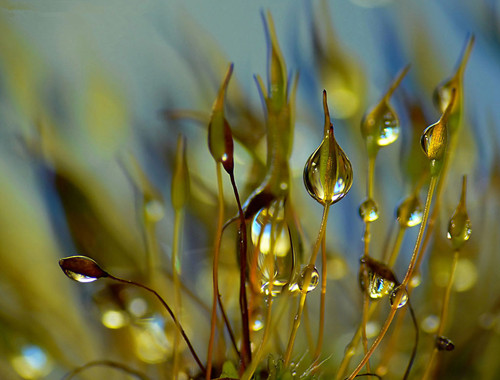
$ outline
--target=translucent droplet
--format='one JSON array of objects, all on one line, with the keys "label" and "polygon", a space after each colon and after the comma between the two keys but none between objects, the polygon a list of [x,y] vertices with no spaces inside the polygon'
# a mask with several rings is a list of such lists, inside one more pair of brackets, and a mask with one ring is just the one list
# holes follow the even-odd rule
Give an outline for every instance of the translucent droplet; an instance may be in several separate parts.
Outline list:
[{"label": "translucent droplet", "polygon": [[[321,204],[332,204],[342,199],[348,192],[352,184],[352,169],[350,161],[340,147],[334,142],[337,147],[335,150],[336,158],[328,157],[328,150],[323,149],[330,143],[329,138],[325,138],[321,144],[310,157],[307,162],[304,169],[304,184],[309,194]],[[325,163],[330,159],[330,165]]]},{"label": "translucent droplet", "polygon": [[471,233],[471,224],[468,215],[466,207],[466,177],[464,176],[462,189],[462,193],[460,201],[456,209],[449,222],[447,236],[450,240],[454,249],[460,249],[464,243],[468,241],[470,237]]},{"label": "translucent droplet", "polygon": [[455,347],[453,342],[448,338],[443,336],[439,336],[437,337],[436,338],[436,343],[435,341],[436,347],[439,351],[450,351],[454,350]]},{"label": "translucent droplet", "polygon": [[52,370],[53,366],[52,361],[44,349],[36,345],[28,344],[21,347],[19,354],[16,355],[10,358],[11,365],[18,374],[24,379],[40,379],[44,377]]},{"label": "translucent droplet", "polygon": [[443,159],[447,144],[447,131],[446,124],[440,120],[439,121],[427,127],[424,131],[421,137],[421,145],[425,155],[431,160],[441,160]]},{"label": "translucent droplet", "polygon": [[432,96],[433,102],[437,109],[442,113],[444,112],[450,103],[452,96],[452,92],[453,88],[456,88],[457,84],[455,78],[451,78],[444,81],[439,84],[434,91]]},{"label": "translucent droplet", "polygon": [[422,276],[420,272],[416,273],[414,273],[410,280],[410,284],[409,282],[411,288],[414,288],[419,287],[422,281]]},{"label": "translucent droplet", "polygon": [[103,312],[101,316],[101,323],[106,327],[110,329],[119,329],[125,327],[129,322],[129,317],[127,313],[122,310],[118,310],[110,309]]},{"label": "translucent droplet", "polygon": [[302,270],[298,284],[300,290],[303,291],[309,292],[315,289],[319,282],[319,274],[317,270],[313,264],[309,264]]},{"label": "translucent droplet", "polygon": [[363,138],[368,142],[373,141],[380,147],[389,145],[396,141],[400,132],[400,126],[398,118],[395,112],[386,101],[384,101],[371,109],[364,117],[362,121],[361,130]]},{"label": "translucent droplet", "polygon": [[351,187],[353,178],[352,166],[346,155],[337,143],[334,136],[333,127],[330,121],[330,117],[326,97],[326,91],[324,91],[323,98],[325,117],[325,124],[323,140],[319,146],[309,158],[304,167],[303,178],[306,189],[313,198],[323,205],[332,204],[339,201],[347,194]]},{"label": "translucent droplet", "polygon": [[262,312],[259,307],[259,309],[258,309],[252,313],[251,318],[251,326],[252,331],[260,331],[264,326],[264,324]]},{"label": "translucent droplet", "polygon": [[380,323],[377,321],[368,321],[366,324],[366,334],[367,338],[373,338],[377,336],[380,331]]},{"label": "translucent droplet", "polygon": [[103,271],[95,261],[87,257],[83,256],[72,256],[70,257],[64,258],[59,261],[59,265],[66,275],[73,280],[83,283],[93,282],[100,278],[109,276],[107,272]]},{"label": "translucent droplet", "polygon": [[399,292],[403,292],[403,293],[399,302],[397,306],[397,308],[401,308],[401,307],[405,306],[408,301],[408,294],[406,290],[400,286],[397,286],[391,293],[390,297],[390,301],[391,305],[393,305]]},{"label": "translucent droplet", "polygon": [[[360,273],[359,277],[361,288],[365,291],[371,299],[379,299],[391,293],[395,286],[396,280],[390,268],[383,264],[367,256],[366,256],[361,259]],[[365,276],[369,282],[365,284]]]},{"label": "translucent droplet", "polygon": [[360,205],[359,210],[359,214],[365,223],[373,222],[379,218],[378,209],[376,202],[372,199],[370,198],[368,199],[367,199]]},{"label": "translucent droplet", "polygon": [[[261,291],[267,295],[269,291],[269,282],[273,280],[272,295],[280,294],[284,285],[290,280],[294,265],[294,256],[291,247],[290,237],[288,227],[285,218],[284,199],[273,200],[270,205],[259,210],[254,217],[251,224],[251,238],[254,248],[252,252],[258,255],[256,260],[258,273],[260,273]],[[249,265],[254,265],[253,255],[249,255]]]},{"label": "translucent droplet", "polygon": [[399,205],[396,212],[398,223],[399,221],[400,226],[404,228],[417,226],[421,223],[423,215],[423,206],[418,196],[412,195],[403,200]]}]

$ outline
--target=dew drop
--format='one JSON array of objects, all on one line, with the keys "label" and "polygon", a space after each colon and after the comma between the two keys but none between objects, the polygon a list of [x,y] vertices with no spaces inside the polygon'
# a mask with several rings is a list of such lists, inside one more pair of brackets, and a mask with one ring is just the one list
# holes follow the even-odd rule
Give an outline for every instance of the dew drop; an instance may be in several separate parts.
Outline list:
[{"label": "dew drop", "polygon": [[410,195],[410,196],[403,200],[399,205],[396,212],[398,222],[402,228],[413,227],[418,225],[421,223],[423,215],[423,207],[419,197],[414,195]]},{"label": "dew drop", "polygon": [[[255,215],[251,224],[251,240],[254,247],[253,252],[258,255],[256,259],[257,269],[260,276],[261,286],[261,291],[268,295],[270,286],[269,282],[273,280],[273,284],[271,292],[273,296],[280,294],[284,285],[288,282],[292,274],[294,263],[294,257],[289,235],[288,226],[285,219],[284,199],[275,199],[270,205],[259,210]],[[254,265],[255,261],[251,254],[249,257],[249,265]]]},{"label": "dew drop", "polygon": [[[361,260],[361,264],[359,277],[361,288],[365,291],[371,299],[379,299],[391,293],[396,284],[396,280],[390,268],[383,264],[369,257],[363,257]],[[365,277],[367,278],[368,284],[365,283]]]},{"label": "dew drop", "polygon": [[436,347],[439,351],[450,351],[454,350],[455,346],[453,342],[448,338],[443,336],[437,336],[436,339],[435,343]]},{"label": "dew drop", "polygon": [[433,93],[433,102],[436,108],[442,113],[446,110],[452,98],[452,93],[453,89],[457,84],[455,78],[452,78],[444,81],[437,86]]},{"label": "dew drop", "polygon": [[59,265],[66,275],[66,276],[75,281],[83,283],[87,283],[95,281],[100,278],[110,276],[105,271],[101,269],[97,263],[93,260],[87,257],[83,256],[73,256],[64,258],[59,261]]},{"label": "dew drop", "polygon": [[316,200],[323,205],[330,205],[339,201],[347,194],[351,187],[353,178],[352,166],[348,158],[336,141],[328,109],[326,91],[323,91],[323,101],[325,117],[325,124],[323,140],[319,146],[308,159],[304,167],[303,176],[304,184],[309,194]]},{"label": "dew drop", "polygon": [[315,289],[319,282],[319,274],[317,270],[313,264],[308,264],[302,271],[298,282],[298,286],[301,291],[309,292]]},{"label": "dew drop", "polygon": [[364,138],[367,139],[372,136],[376,144],[380,147],[389,145],[396,141],[400,132],[400,124],[397,115],[387,102],[383,102],[370,111],[365,117],[363,121],[362,132]]},{"label": "dew drop", "polygon": [[454,249],[460,249],[464,243],[468,241],[470,237],[471,233],[471,224],[468,215],[466,207],[466,197],[467,177],[465,176],[463,177],[461,197],[458,205],[456,209],[449,222],[448,229],[447,237],[451,242]]},{"label": "dew drop", "polygon": [[369,198],[370,199],[367,199],[360,205],[359,210],[359,214],[365,223],[367,223],[375,221],[379,218],[378,208],[376,203],[373,199]]},{"label": "dew drop", "polygon": [[399,292],[403,292],[403,293],[400,300],[398,306],[397,304],[397,308],[401,308],[401,307],[405,306],[408,301],[408,294],[406,290],[407,289],[402,289],[401,286],[397,286],[391,293],[390,297],[390,301],[391,305],[393,305]]},{"label": "dew drop", "polygon": [[[325,146],[330,143],[326,136],[322,143],[310,157],[307,162],[304,169],[304,184],[309,194],[320,203],[324,205],[336,203],[344,197],[348,192],[352,184],[352,167],[350,161],[340,147],[334,142],[337,146],[335,150],[336,158],[328,157],[328,150],[325,150]],[[326,164],[330,160],[331,165]]]},{"label": "dew drop", "polygon": [[427,127],[424,131],[421,137],[421,145],[425,155],[432,160],[441,160],[443,157],[446,149],[447,141],[447,129],[445,124],[441,120]]}]

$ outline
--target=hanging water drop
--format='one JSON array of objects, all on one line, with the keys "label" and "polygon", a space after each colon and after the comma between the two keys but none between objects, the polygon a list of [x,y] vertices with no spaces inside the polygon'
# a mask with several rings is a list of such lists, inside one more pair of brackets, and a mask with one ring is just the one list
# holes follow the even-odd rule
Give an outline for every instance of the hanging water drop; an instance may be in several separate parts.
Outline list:
[{"label": "hanging water drop", "polygon": [[410,196],[403,200],[399,205],[396,212],[398,222],[402,228],[413,227],[418,225],[421,223],[423,215],[423,207],[421,202],[418,196],[414,195],[410,195]]},{"label": "hanging water drop", "polygon": [[369,198],[368,198],[360,205],[359,210],[359,214],[365,223],[367,223],[375,221],[379,218],[378,207],[376,203],[373,199]]},{"label": "hanging water drop", "polygon": [[369,143],[372,139],[378,147],[381,147],[389,145],[396,141],[400,132],[400,124],[397,115],[387,102],[383,101],[367,113],[363,119],[361,130],[363,138]]},{"label": "hanging water drop", "polygon": [[447,236],[450,240],[454,249],[456,250],[461,248],[463,244],[469,240],[471,233],[471,224],[468,215],[466,207],[466,193],[467,179],[465,175],[463,178],[461,198],[457,207],[449,222]]},{"label": "hanging water drop", "polygon": [[408,294],[406,290],[400,286],[398,286],[391,292],[390,297],[390,302],[393,306],[395,301],[396,303],[396,298],[398,297],[398,293],[402,293],[401,297],[397,306],[397,308],[400,308],[406,305],[408,301]]},{"label": "hanging water drop", "polygon": [[353,178],[352,166],[348,158],[336,141],[334,135],[333,126],[330,121],[330,117],[327,104],[326,95],[326,91],[323,91],[323,98],[325,117],[325,124],[323,140],[319,146],[308,159],[304,168],[303,177],[305,186],[309,194],[316,200],[323,205],[330,205],[339,201],[347,194],[351,187]]},{"label": "hanging water drop", "polygon": [[87,257],[83,256],[72,256],[70,257],[64,258],[59,261],[59,265],[66,275],[69,278],[78,282],[85,283],[96,281],[97,279],[109,276],[108,273],[101,269],[97,263],[93,260]]},{"label": "hanging water drop", "polygon": [[317,270],[313,264],[309,264],[302,270],[298,284],[299,289],[304,292],[309,292],[315,289],[319,282],[319,274]]},{"label": "hanging water drop", "polygon": [[250,267],[256,263],[261,283],[261,291],[268,295],[270,286],[269,282],[273,281],[271,294],[275,295],[280,294],[284,285],[288,282],[293,271],[294,263],[294,257],[289,234],[288,226],[285,219],[285,199],[279,199],[271,202],[269,206],[263,208],[257,212],[252,221],[251,226],[251,238],[254,248],[253,252],[258,255],[256,259],[250,255],[249,260]]},{"label": "hanging water drop", "polygon": [[394,275],[389,267],[384,264],[373,259],[368,256],[362,256],[361,261],[359,279],[361,287],[368,295],[372,299],[378,299],[386,296],[390,294],[394,288],[397,282]]}]

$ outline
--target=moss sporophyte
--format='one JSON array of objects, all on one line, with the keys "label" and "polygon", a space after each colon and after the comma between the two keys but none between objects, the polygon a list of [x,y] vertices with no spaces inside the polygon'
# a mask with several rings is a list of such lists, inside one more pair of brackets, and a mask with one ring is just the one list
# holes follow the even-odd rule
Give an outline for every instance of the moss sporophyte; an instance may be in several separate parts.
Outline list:
[{"label": "moss sporophyte", "polygon": [[[343,148],[345,136],[344,124],[331,122],[341,110],[329,109],[329,101],[336,105],[346,101],[330,100],[325,89],[322,96],[324,128],[315,126],[314,134],[321,132],[317,147],[305,161],[302,173],[303,188],[296,188],[295,173],[291,168],[293,146],[298,75],[289,75],[270,12],[263,18],[268,43],[267,84],[258,76],[254,77],[263,102],[265,117],[265,156],[255,152],[255,145],[239,130],[233,134],[233,128],[240,120],[236,111],[243,106],[233,103],[234,64],[228,64],[225,75],[220,75],[218,93],[213,95],[213,104],[206,128],[207,149],[213,159],[215,187],[210,201],[203,204],[192,193],[199,191],[200,179],[192,176],[192,157],[188,154],[190,139],[182,134],[178,136],[171,179],[171,205],[174,212],[170,275],[166,276],[159,253],[152,248],[147,260],[148,276],[144,282],[123,279],[106,271],[94,260],[85,256],[72,256],[61,259],[59,265],[68,277],[81,283],[101,282],[118,283],[123,288],[137,288],[155,297],[173,326],[170,332],[165,321],[159,334],[170,334],[173,344],[161,373],[168,378],[243,379],[353,379],[361,376],[381,378],[391,373],[392,357],[407,359],[398,377],[434,378],[441,358],[454,348],[453,336],[446,336],[454,277],[462,249],[471,236],[471,225],[466,206],[466,179],[464,175],[460,201],[449,222],[447,236],[452,246],[444,255],[453,255],[442,302],[438,303],[440,314],[438,326],[432,339],[419,340],[421,303],[412,303],[414,289],[423,282],[420,266],[430,246],[431,236],[442,233],[435,226],[442,203],[445,179],[456,181],[450,165],[456,145],[464,98],[463,78],[474,41],[470,36],[460,63],[451,78],[437,87],[433,97],[441,116],[437,122],[420,131],[421,153],[428,163],[400,203],[394,201],[396,235],[389,234],[384,248],[379,255],[377,223],[387,218],[384,175],[378,170],[376,160],[392,149],[405,128],[393,104],[412,72],[408,64],[398,72],[379,101],[360,118],[360,135],[344,145],[352,149],[352,141],[361,141],[366,170],[354,167]],[[349,343],[337,335],[324,338],[334,330],[329,324],[336,318],[328,304],[337,302],[329,294],[329,279],[344,275],[346,264],[328,230],[342,228],[336,218],[335,227],[327,226],[328,217],[345,198],[360,196],[349,193],[355,182],[366,183],[366,193],[351,214],[359,214],[364,230],[360,240],[357,274],[351,273],[351,282],[359,284],[352,292],[356,313]],[[205,287],[209,287],[210,300],[198,300],[193,289],[186,288],[181,242],[184,231],[189,231],[184,222],[186,213],[197,207],[210,208],[212,224],[209,229],[211,273]],[[142,367],[105,359],[84,364],[68,374],[68,379],[95,366],[106,366],[141,379],[153,378]],[[132,156],[129,161],[139,189],[144,193],[144,208],[154,200],[163,207],[154,191],[143,192],[149,182]],[[306,208],[298,202],[296,193],[308,194],[324,209],[311,245],[310,235],[314,205]],[[155,219],[145,212],[142,222],[151,247],[156,246]],[[194,323],[203,324],[206,341],[200,341],[191,328]],[[348,343],[343,356],[332,358],[332,346]],[[197,301],[202,318],[194,322],[192,298]],[[402,319],[408,309],[412,315],[411,327]],[[224,194],[227,179],[232,191],[231,197]],[[411,254],[406,254],[409,239],[413,239]],[[250,174],[247,179],[239,171],[247,167]],[[426,189],[425,204],[420,198]],[[405,335],[405,344],[401,344],[401,334]],[[251,162],[241,164],[246,156]]]}]

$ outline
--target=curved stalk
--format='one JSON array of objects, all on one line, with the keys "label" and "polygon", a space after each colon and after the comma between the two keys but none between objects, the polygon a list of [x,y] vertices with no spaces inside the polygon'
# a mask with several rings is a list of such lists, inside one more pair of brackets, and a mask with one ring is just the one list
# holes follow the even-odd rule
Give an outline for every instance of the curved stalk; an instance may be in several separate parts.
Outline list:
[{"label": "curved stalk", "polygon": [[[181,302],[180,289],[181,289],[179,276],[180,268],[179,250],[181,235],[181,228],[183,212],[175,209],[174,216],[174,232],[173,237],[172,260],[173,279],[174,289],[174,311],[179,317],[181,313]],[[173,358],[173,378],[177,379],[178,375],[179,359],[178,347],[180,338],[178,329],[174,335]]]}]

